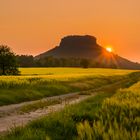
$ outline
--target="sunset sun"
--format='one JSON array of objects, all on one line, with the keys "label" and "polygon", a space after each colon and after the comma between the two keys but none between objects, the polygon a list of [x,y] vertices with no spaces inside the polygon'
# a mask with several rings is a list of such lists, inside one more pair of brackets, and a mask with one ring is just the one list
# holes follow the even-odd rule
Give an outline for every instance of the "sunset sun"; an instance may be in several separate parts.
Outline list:
[{"label": "sunset sun", "polygon": [[111,53],[113,51],[112,48],[113,47],[106,47],[106,50]]}]

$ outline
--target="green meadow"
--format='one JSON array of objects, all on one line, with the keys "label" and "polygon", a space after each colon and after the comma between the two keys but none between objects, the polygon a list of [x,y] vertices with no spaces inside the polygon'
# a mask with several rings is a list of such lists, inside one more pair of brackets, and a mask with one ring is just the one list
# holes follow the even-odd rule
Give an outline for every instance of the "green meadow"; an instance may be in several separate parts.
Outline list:
[{"label": "green meadow", "polygon": [[113,75],[121,75],[129,73],[135,71],[133,70],[125,70],[115,69],[111,69],[95,68],[90,68],[86,69],[82,68],[20,68],[21,74],[22,75],[28,76],[35,75],[42,75],[46,76],[50,78],[57,78],[68,77],[79,76],[96,75],[102,75],[106,76]]},{"label": "green meadow", "polygon": [[5,105],[18,103],[22,102],[35,100],[40,99],[44,97],[57,96],[55,95],[65,94],[73,92],[87,90],[99,87],[107,84],[111,84],[112,82],[117,81],[122,79],[122,75],[125,75],[132,72],[131,70],[127,70],[99,69],[91,69],[71,68],[20,68],[21,74],[21,76],[1,76],[0,79],[0,106]]},{"label": "green meadow", "polygon": [[[6,76],[0,77],[0,106],[7,105],[40,99],[47,97],[77,92],[87,91],[91,94],[93,89],[98,89],[96,96],[91,96],[87,99],[76,104],[72,105],[68,105],[62,110],[37,119],[37,120],[32,121],[25,126],[12,128],[10,131],[0,137],[0,140],[123,140],[125,136],[126,140],[140,140],[140,71],[125,70],[105,69],[91,69],[69,68],[21,68],[21,76]],[[39,106],[38,103],[32,106],[22,109],[26,112],[33,108],[39,107],[41,108],[47,103],[41,103]],[[53,105],[54,104],[58,102],[59,101],[54,101]]]}]

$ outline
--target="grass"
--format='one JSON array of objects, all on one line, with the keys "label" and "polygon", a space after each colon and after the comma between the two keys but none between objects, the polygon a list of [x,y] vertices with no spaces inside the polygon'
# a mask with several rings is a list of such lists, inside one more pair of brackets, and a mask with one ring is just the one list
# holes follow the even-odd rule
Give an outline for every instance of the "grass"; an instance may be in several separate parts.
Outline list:
[{"label": "grass", "polygon": [[115,75],[121,75],[130,73],[135,71],[133,70],[127,70],[115,69],[111,69],[95,68],[90,68],[86,69],[80,68],[21,68],[20,67],[21,75],[26,76],[39,76],[37,75],[41,76],[41,75],[45,76],[49,78],[61,78],[66,77],[64,78],[68,77],[69,78],[73,77],[77,76],[76,77],[82,76],[97,75],[95,76],[100,75],[108,76]]},{"label": "grass", "polygon": [[84,122],[77,125],[78,135],[79,133],[79,138],[77,139],[84,140],[92,140],[96,139],[109,140],[123,140],[124,138],[127,140],[139,140],[140,138],[140,82],[138,82],[138,83],[134,85],[127,89],[122,89],[117,92],[114,96],[109,99],[107,99],[103,102],[102,107],[98,113],[97,112],[96,117],[92,123],[87,121]]},{"label": "grass", "polygon": [[37,109],[41,109],[46,108],[51,105],[58,104],[60,104],[62,101],[59,99],[52,99],[50,100],[38,101],[34,103],[27,105],[22,106],[19,111],[19,113],[28,113],[32,111],[36,111]]},{"label": "grass", "polygon": [[[140,73],[132,73],[123,78],[121,81],[111,85],[111,87],[107,87],[100,90],[96,96],[88,99],[87,100],[80,103],[79,104],[66,107],[63,111],[52,114],[47,117],[43,117],[43,118],[36,120],[28,124],[27,126],[23,127],[18,127],[11,130],[7,135],[0,138],[2,140],[43,140],[47,139],[56,140],[63,140],[67,139],[68,140],[77,139],[79,133],[79,137],[80,139],[81,126],[79,129],[79,122],[83,129],[84,128],[82,132],[87,132],[87,128],[91,129],[90,124],[97,120],[101,121],[100,120],[100,113],[104,116],[108,116],[108,112],[109,112],[109,121],[112,122],[112,119],[110,118],[112,114],[118,117],[119,117],[118,113],[116,111],[118,107],[115,109],[113,105],[109,106],[112,102],[111,100],[117,96],[117,101],[119,99],[117,95],[118,93],[114,96],[113,96],[119,88],[126,88],[139,81]],[[82,123],[85,122],[86,119],[89,123],[87,124],[88,128],[84,126],[87,125]],[[135,114],[139,115],[137,111],[135,106],[134,110]],[[130,118],[131,120],[131,116],[128,116],[128,120],[125,121],[127,122]],[[123,99],[120,104],[121,105],[123,105]],[[127,109],[130,110],[129,106],[126,110],[126,114],[127,113]],[[107,113],[104,109],[108,109]],[[104,120],[108,122],[108,118]],[[138,124],[139,122],[139,118],[137,122]],[[77,129],[77,124],[78,126],[78,132]],[[106,99],[110,97],[112,98],[108,99]],[[107,104],[109,99],[109,104]],[[90,134],[91,130],[90,132],[89,130],[89,136]],[[134,92],[132,87],[131,91],[132,90]],[[139,88],[137,91],[139,92]],[[101,107],[105,106],[105,108]],[[134,125],[134,121],[132,124]],[[129,124],[127,125],[131,125],[131,123]],[[111,108],[112,112],[110,110]],[[135,126],[137,126],[136,123]],[[125,100],[125,95],[124,98]],[[129,97],[128,100],[130,99]],[[139,104],[139,99],[138,102]],[[138,108],[139,110],[139,105]]]},{"label": "grass", "polygon": [[[48,97],[62,94],[66,94],[72,92],[87,90],[92,89],[108,84],[110,84],[116,81],[121,80],[123,79],[123,75],[124,75],[129,73],[133,71],[125,70],[101,69],[90,69],[70,68],[21,68],[20,71],[21,69],[22,76],[1,76],[0,79],[0,106],[24,102],[25,101],[30,101],[40,99],[44,97]],[[47,75],[47,73],[51,73],[51,75]]]}]

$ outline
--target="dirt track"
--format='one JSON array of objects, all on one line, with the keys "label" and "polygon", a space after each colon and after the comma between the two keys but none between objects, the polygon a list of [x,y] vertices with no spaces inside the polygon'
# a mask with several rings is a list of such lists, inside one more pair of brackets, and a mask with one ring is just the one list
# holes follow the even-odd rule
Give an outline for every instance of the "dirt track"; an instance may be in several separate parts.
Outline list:
[{"label": "dirt track", "polygon": [[[16,111],[18,110],[23,106],[29,104],[30,104],[34,103],[38,101],[34,101],[28,102],[18,104],[5,106],[0,107],[0,132],[1,134],[7,131],[11,128],[16,126],[20,126],[25,125],[29,122],[38,118],[49,114],[50,113],[54,112],[59,111],[65,107],[67,105],[74,104],[86,99],[90,96],[88,95],[78,95],[78,93],[72,93],[70,94],[57,96],[55,97],[49,97],[41,100],[39,101],[54,99],[60,99],[63,101],[59,104],[51,105],[45,108],[36,110],[36,111],[31,112],[22,114],[20,114]],[[64,99],[68,98],[67,99],[67,100]]]}]

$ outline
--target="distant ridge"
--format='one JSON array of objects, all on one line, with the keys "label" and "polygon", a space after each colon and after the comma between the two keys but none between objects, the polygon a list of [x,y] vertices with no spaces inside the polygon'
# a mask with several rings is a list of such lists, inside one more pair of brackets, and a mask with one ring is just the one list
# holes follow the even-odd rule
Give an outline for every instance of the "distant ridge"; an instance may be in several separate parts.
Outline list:
[{"label": "distant ridge", "polygon": [[115,68],[130,69],[140,69],[140,64],[132,62],[128,60],[113,53],[110,53],[106,51],[106,49],[97,44],[96,37],[88,35],[83,36],[79,35],[72,35],[63,38],[60,43],[60,45],[44,53],[40,54],[35,57],[35,59],[42,59],[46,57],[51,56],[55,58],[73,58],[88,59],[92,60],[95,63],[103,63],[101,64],[105,67],[108,67],[113,65]]}]

